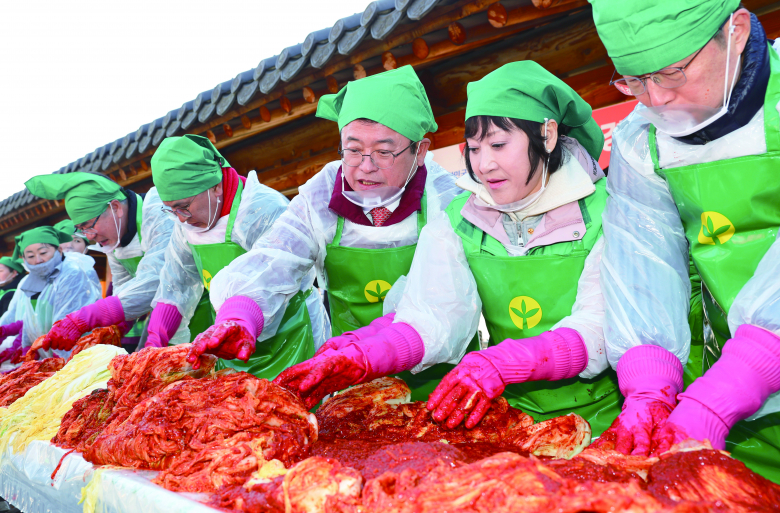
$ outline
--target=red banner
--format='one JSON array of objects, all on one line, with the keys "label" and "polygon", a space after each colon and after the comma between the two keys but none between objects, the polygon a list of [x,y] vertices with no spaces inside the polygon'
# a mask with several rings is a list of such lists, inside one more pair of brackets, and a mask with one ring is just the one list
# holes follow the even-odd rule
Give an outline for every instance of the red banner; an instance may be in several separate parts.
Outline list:
[{"label": "red banner", "polygon": [[604,133],[605,139],[604,147],[599,160],[599,165],[604,169],[608,166],[611,153],[612,133],[617,124],[625,118],[634,108],[637,104],[639,100],[634,100],[599,109],[593,111],[593,118],[599,125]]}]

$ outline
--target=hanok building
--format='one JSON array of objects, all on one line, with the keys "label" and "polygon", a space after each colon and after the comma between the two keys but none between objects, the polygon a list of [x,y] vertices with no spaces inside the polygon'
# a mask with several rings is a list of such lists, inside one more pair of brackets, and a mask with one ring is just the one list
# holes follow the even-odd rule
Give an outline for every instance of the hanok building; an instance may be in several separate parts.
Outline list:
[{"label": "hanok building", "polygon": [[[378,0],[370,3],[365,11],[336,21],[332,27],[310,33],[302,43],[280,50],[279,54],[261,60],[255,69],[244,71],[132,132],[59,169],[56,173],[86,171],[103,173],[126,188],[145,193],[152,185],[150,159],[163,138],[188,133],[206,135],[242,176],[255,169],[260,181],[290,197],[328,162],[337,159],[338,135],[336,124],[314,117],[319,96],[336,92],[349,81],[405,65],[413,65],[427,90],[439,128],[435,134],[429,134],[435,159],[451,171],[457,160],[457,145],[463,141],[467,83],[479,79],[507,62],[533,59],[574,88],[595,110],[630,100],[608,84],[614,68],[596,32],[587,0]],[[0,202],[0,254],[10,254],[15,235],[31,227],[54,224],[65,217],[63,201],[38,200],[25,189]],[[744,0],[745,7],[757,14],[771,39],[780,34],[780,1]],[[93,252],[101,279],[106,277],[105,255]],[[617,119],[603,124],[609,149],[610,128],[631,109],[627,104]]]}]

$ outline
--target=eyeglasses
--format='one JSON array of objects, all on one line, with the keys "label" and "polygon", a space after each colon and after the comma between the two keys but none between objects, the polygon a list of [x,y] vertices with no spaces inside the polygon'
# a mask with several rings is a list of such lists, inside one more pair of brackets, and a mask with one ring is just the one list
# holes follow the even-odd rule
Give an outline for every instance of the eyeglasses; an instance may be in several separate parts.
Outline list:
[{"label": "eyeglasses", "polygon": [[[691,59],[688,63],[681,67],[670,67],[664,68],[656,72],[637,77],[630,76],[615,80],[610,80],[610,85],[614,85],[621,93],[631,96],[640,96],[646,92],[646,83],[649,78],[653,83],[659,87],[667,89],[672,89],[681,87],[688,81],[684,71],[694,60],[704,48],[703,46]],[[612,75],[613,79],[617,71],[615,70]]]},{"label": "eyeglasses", "polygon": [[102,215],[95,218],[91,225],[85,228],[81,228],[77,227],[77,229],[74,233],[75,236],[90,240],[94,240],[97,235],[97,232],[94,228],[96,224]]},{"label": "eyeglasses", "polygon": [[173,207],[162,206],[161,209],[164,213],[175,217],[192,218],[192,213],[188,210],[194,200],[192,201],[185,206],[180,208],[178,207],[171,208]]},{"label": "eyeglasses", "polygon": [[375,150],[368,155],[361,154],[359,150],[345,148],[338,151],[341,156],[344,164],[351,167],[356,167],[362,164],[364,157],[369,156],[373,164],[380,169],[388,169],[394,165],[395,158],[411,147],[416,142],[411,142],[408,146],[396,153],[386,150]]}]

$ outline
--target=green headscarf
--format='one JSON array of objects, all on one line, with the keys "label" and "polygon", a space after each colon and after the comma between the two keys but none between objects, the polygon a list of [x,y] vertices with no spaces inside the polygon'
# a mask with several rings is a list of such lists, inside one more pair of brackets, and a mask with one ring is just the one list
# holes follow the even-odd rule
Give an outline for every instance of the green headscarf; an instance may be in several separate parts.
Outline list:
[{"label": "green headscarf", "polygon": [[223,178],[222,168],[231,166],[207,138],[196,135],[188,134],[180,137],[167,137],[160,145],[151,159],[153,181],[162,201],[175,201],[197,195],[220,183]]},{"label": "green headscarf", "polygon": [[414,141],[420,141],[427,132],[434,132],[438,129],[425,89],[411,66],[407,65],[394,70],[388,71],[350,82],[336,94],[325,95],[320,98],[315,116],[337,122],[340,131],[349,123],[357,119],[364,118],[380,123]]},{"label": "green headscarf", "polygon": [[72,236],[75,232],[75,224],[71,220],[67,219],[59,222],[54,225],[54,228],[67,234]]},{"label": "green headscarf", "polygon": [[22,264],[21,260],[6,256],[2,256],[4,257],[0,257],[0,264],[4,265],[10,269],[24,274],[25,270]]},{"label": "green headscarf", "polygon": [[570,127],[569,136],[577,140],[593,158],[598,160],[604,145],[604,134],[592,116],[592,108],[574,90],[534,61],[520,61],[507,64],[490,73],[478,81],[469,83],[467,87],[468,100],[466,110],[466,119],[481,115],[512,118],[542,123],[547,118]]},{"label": "green headscarf", "polygon": [[706,44],[728,18],[739,7],[740,0],[589,0],[593,7],[593,17],[599,35],[618,73],[636,76],[657,71],[683,59],[696,52]]},{"label": "green headscarf", "polygon": [[16,245],[13,254],[13,259],[18,259],[27,247],[33,244],[40,243],[44,243],[58,246],[63,243],[72,241],[72,235],[69,235],[51,226],[42,226],[26,231],[15,237]]},{"label": "green headscarf", "polygon": [[[66,219],[59,222],[54,225],[54,228],[65,233],[66,234],[72,237],[74,236],[76,231],[74,223],[70,219]],[[85,240],[81,236],[80,239]]]},{"label": "green headscarf", "polygon": [[66,174],[54,174],[40,175],[32,178],[25,183],[26,188],[34,195],[38,197],[53,200],[64,199],[66,212],[74,224],[81,224],[104,213],[108,207],[108,203],[113,200],[122,201],[126,199],[119,185],[110,179],[100,175],[82,172],[73,172]]}]

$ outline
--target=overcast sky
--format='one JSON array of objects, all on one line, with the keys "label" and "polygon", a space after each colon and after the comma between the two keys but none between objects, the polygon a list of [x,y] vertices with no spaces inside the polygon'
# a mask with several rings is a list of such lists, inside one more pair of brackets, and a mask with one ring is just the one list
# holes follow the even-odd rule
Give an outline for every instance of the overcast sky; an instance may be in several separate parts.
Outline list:
[{"label": "overcast sky", "polygon": [[5,156],[0,173],[0,200],[22,189],[25,179],[38,174],[47,174],[179,107],[199,93],[256,66],[261,59],[278,54],[283,48],[303,41],[308,33],[334,24],[338,19],[363,10],[371,0],[208,0],[137,0],[130,2],[87,0],[54,1],[0,1],[0,78],[0,152]]}]

